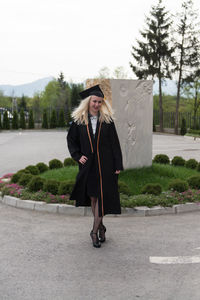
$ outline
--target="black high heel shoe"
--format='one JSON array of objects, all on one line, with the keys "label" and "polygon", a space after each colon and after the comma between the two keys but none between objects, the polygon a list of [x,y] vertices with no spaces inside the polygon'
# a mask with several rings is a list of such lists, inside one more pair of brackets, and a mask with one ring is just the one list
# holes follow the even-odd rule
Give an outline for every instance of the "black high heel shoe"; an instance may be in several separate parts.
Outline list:
[{"label": "black high heel shoe", "polygon": [[103,224],[101,227],[100,225],[99,232],[99,241],[102,243],[106,241],[105,232],[106,232],[106,228]]},{"label": "black high heel shoe", "polygon": [[101,246],[101,244],[97,235],[97,233],[95,233],[92,231],[91,230],[90,235],[92,240],[93,246],[93,247],[98,248],[102,247]]}]

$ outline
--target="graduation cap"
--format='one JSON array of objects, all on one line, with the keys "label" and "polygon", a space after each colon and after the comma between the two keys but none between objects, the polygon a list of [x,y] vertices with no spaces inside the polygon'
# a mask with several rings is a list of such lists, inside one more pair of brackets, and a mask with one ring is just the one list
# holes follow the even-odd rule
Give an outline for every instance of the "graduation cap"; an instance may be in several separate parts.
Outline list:
[{"label": "graduation cap", "polygon": [[100,85],[96,85],[94,86],[89,88],[79,93],[79,94],[82,100],[83,99],[84,99],[90,96],[95,95],[95,96],[104,98],[104,95],[102,91],[99,86]]}]

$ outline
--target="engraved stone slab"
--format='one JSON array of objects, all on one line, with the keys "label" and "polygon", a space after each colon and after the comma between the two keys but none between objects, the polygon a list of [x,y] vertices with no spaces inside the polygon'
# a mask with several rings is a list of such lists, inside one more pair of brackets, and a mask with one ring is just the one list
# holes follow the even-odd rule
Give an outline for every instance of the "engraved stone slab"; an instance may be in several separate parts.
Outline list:
[{"label": "engraved stone slab", "polygon": [[152,137],[153,115],[153,81],[149,80],[138,80],[116,79],[87,79],[86,84],[87,88],[99,83],[105,95],[105,98],[111,103],[115,113],[115,122],[122,150],[124,168],[139,168],[145,166],[151,166],[152,162]]}]

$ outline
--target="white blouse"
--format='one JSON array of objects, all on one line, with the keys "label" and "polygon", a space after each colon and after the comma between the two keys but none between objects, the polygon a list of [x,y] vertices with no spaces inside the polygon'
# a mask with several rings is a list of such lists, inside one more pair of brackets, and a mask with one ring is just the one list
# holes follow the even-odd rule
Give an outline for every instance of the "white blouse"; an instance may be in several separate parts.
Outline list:
[{"label": "white blouse", "polygon": [[98,116],[90,116],[91,123],[93,132],[93,135],[95,135],[97,123]]}]

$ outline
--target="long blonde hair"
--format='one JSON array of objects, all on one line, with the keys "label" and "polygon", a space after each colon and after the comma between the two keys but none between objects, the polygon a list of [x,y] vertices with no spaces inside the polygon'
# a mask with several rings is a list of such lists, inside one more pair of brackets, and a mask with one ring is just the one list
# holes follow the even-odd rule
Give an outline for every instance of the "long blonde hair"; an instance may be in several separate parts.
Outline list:
[{"label": "long blonde hair", "polygon": [[[79,124],[83,124],[87,125],[88,123],[88,116],[89,106],[90,100],[92,96],[90,96],[81,101],[81,102],[77,108],[72,112],[72,118],[75,122]],[[102,100],[102,104],[99,111],[100,115],[99,120],[101,122],[111,123],[114,119],[113,115],[114,113],[111,106],[110,105],[107,100]]]}]

